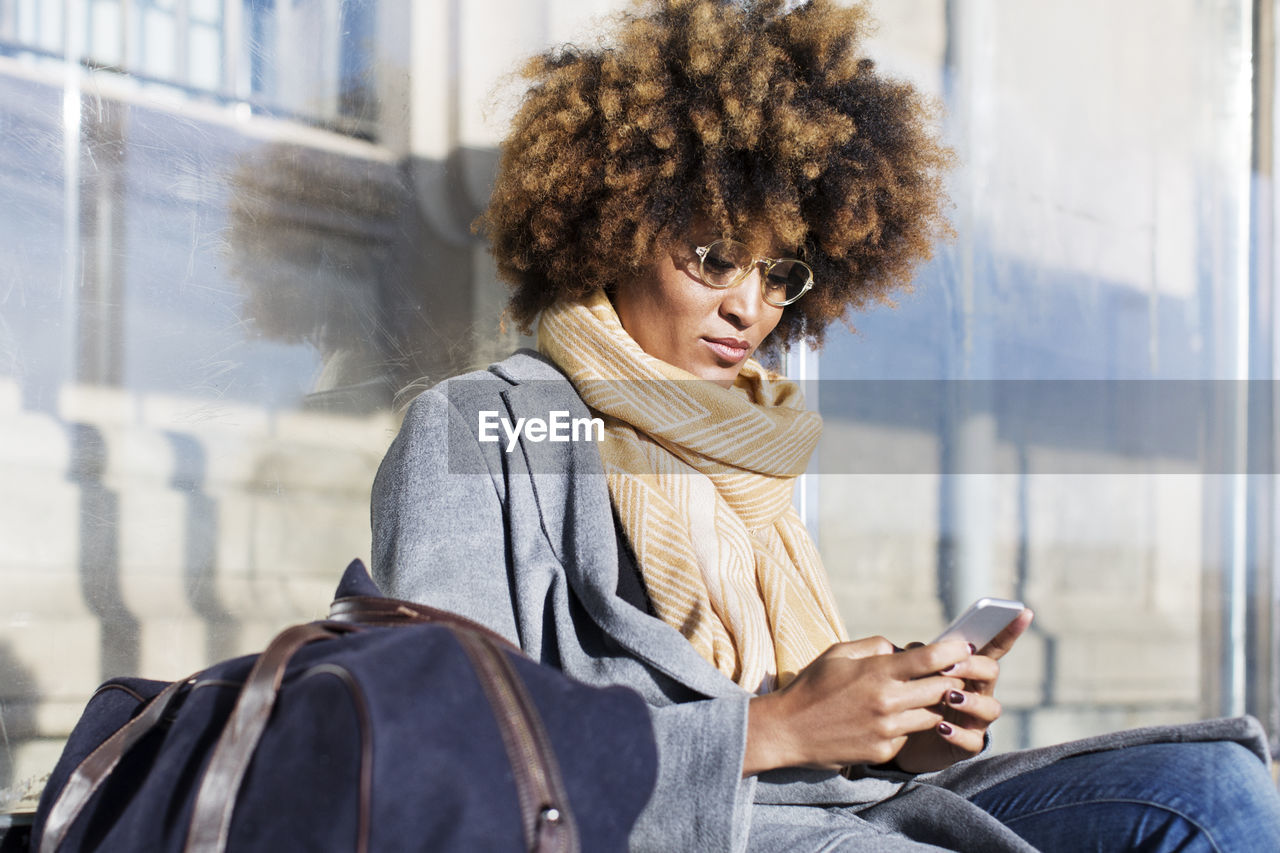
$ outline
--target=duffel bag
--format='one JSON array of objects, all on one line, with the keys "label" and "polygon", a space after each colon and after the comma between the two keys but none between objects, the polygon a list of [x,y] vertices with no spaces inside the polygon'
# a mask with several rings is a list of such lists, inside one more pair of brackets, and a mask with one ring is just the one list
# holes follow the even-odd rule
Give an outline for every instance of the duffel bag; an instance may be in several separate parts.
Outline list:
[{"label": "duffel bag", "polygon": [[121,677],[107,682],[94,694],[72,734],[41,798],[33,830],[33,850],[179,851],[314,850],[604,851],[625,849],[631,827],[647,801],[656,778],[656,750],[647,709],[641,697],[624,687],[593,688],[535,662],[488,629],[453,614],[381,596],[358,560],[347,569],[327,620],[290,627],[277,636],[262,654],[225,661],[173,684]]}]

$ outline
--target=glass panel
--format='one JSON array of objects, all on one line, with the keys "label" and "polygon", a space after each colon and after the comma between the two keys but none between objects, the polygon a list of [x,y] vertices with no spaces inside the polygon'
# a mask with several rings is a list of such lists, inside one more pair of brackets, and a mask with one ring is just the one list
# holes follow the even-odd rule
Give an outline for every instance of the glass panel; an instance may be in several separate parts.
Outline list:
[{"label": "glass panel", "polygon": [[1242,712],[1246,593],[1244,484],[1271,489],[1232,460],[1235,414],[1229,406],[1204,412],[1199,401],[1226,400],[1239,389],[1231,380],[1262,377],[1240,358],[1249,287],[1249,6],[1238,3],[1079,3],[1068,9],[1051,3],[879,2],[881,63],[916,82],[946,103],[946,130],[962,162],[951,178],[956,234],[898,303],[853,318],[858,333],[835,335],[817,357],[818,395],[827,423],[815,480],[823,552],[853,634],[925,641],[980,594],[1024,598],[1037,612],[1037,622],[1004,667],[1000,748],[1037,745],[1121,727]]},{"label": "glass panel", "polygon": [[320,0],[188,0],[37,2],[0,3],[0,179],[7,188],[0,223],[0,427],[0,600],[0,811],[30,806],[90,693],[103,679],[124,673],[173,680],[227,656],[260,649],[281,627],[322,615],[348,559],[369,556],[368,493],[375,469],[395,431],[399,392],[505,355],[520,342],[498,324],[504,296],[485,251],[468,228],[485,203],[505,114],[488,103],[495,86],[520,58],[621,3],[427,3]]}]

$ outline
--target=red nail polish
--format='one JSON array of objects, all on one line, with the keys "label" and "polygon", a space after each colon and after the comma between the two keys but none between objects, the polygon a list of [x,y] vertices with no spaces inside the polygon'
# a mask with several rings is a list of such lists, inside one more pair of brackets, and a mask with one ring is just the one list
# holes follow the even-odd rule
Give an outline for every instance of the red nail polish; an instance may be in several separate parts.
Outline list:
[{"label": "red nail polish", "polygon": [[957,691],[951,691],[948,695],[948,702],[952,705],[958,705],[964,703],[964,695]]},{"label": "red nail polish", "polygon": [[941,673],[948,673],[954,670],[956,665],[952,664],[941,671]]},{"label": "red nail polish", "polygon": [[968,647],[971,654],[977,654],[977,649],[975,645],[969,642]]},{"label": "red nail polish", "polygon": [[941,722],[937,724],[937,731],[946,737],[952,733],[952,728],[947,722]]}]

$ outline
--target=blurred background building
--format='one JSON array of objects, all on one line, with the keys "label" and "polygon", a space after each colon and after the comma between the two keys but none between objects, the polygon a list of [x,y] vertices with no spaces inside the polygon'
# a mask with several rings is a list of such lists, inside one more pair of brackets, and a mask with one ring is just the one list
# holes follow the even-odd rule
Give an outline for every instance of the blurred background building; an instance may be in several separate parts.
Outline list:
[{"label": "blurred background building", "polygon": [[[369,485],[411,389],[501,357],[521,340],[500,322],[505,292],[470,224],[483,207],[516,91],[508,77],[524,56],[554,43],[590,41],[617,0],[0,0],[0,807],[0,812],[37,790],[91,691],[117,673],[175,679],[219,658],[259,649],[282,626],[322,615],[344,563],[369,551]],[[1022,597],[1037,609],[1037,624],[1005,666],[999,748],[1034,745],[1126,726],[1252,711],[1280,735],[1276,642],[1275,326],[1275,6],[1270,0],[999,1],[879,0],[874,58],[937,97],[961,164],[951,178],[956,236],[897,303],[857,317],[820,352],[792,352],[785,362],[828,420],[823,445],[797,498],[817,536],[852,634],[926,640],[977,593]],[[933,401],[920,412],[886,402],[910,388]],[[1170,388],[1191,405],[1162,404]]]}]

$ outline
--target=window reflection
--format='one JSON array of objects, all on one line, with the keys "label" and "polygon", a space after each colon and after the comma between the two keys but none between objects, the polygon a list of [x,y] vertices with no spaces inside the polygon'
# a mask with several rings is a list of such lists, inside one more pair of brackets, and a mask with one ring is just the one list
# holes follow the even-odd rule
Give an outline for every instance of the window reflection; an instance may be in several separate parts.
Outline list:
[{"label": "window reflection", "polygon": [[[412,9],[353,2],[20,3],[0,5],[0,178],[7,188],[0,226],[0,426],[7,438],[0,477],[0,581],[6,606],[0,624],[0,784],[8,809],[18,786],[47,773],[89,693],[103,678],[127,672],[174,679],[220,658],[260,648],[282,625],[322,613],[339,566],[368,550],[368,487],[395,424],[391,404],[398,390],[423,377],[440,378],[511,348],[516,340],[499,332],[500,291],[467,227],[479,204],[468,199],[447,149],[438,158],[374,141],[410,139],[405,124],[377,126],[380,77],[400,48],[376,42],[378,14],[398,16],[407,30]],[[492,148],[468,156],[471,170],[491,168]]]},{"label": "window reflection", "polygon": [[68,3],[45,0],[20,0],[5,5],[0,21],[0,48],[8,55],[81,60],[87,67],[122,72],[140,84],[160,85],[194,96],[239,103],[269,114],[287,116],[356,135],[371,135],[376,114],[375,62],[377,4],[372,0],[300,0],[282,3],[271,0],[78,0]]}]

